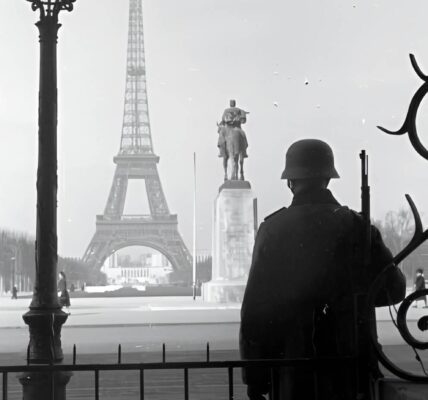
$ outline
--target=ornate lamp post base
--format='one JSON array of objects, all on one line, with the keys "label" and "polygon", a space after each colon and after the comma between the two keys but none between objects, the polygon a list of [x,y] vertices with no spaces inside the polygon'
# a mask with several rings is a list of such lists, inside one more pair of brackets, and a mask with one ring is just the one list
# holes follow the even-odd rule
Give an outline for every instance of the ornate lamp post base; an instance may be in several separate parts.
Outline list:
[{"label": "ornate lamp post base", "polygon": [[[61,330],[62,326],[68,318],[68,314],[58,308],[53,310],[45,309],[32,309],[23,315],[24,322],[29,326],[30,336],[29,348],[27,356],[29,362],[36,364],[49,364],[62,362],[63,354],[61,346]],[[56,372],[54,373],[27,373],[19,374],[18,378],[23,387],[23,400],[47,399],[66,400],[66,386],[73,374],[72,372]]]},{"label": "ornate lamp post base", "polygon": [[69,315],[59,309],[50,310],[42,309],[32,309],[23,315],[24,322],[29,326],[30,336],[28,359],[33,363],[41,363],[62,362],[63,356],[61,345],[61,328],[67,319]]},{"label": "ornate lamp post base", "polygon": [[19,380],[23,387],[23,400],[44,399],[66,400],[66,387],[72,375],[72,372],[55,372],[53,373],[27,373],[19,375]]}]

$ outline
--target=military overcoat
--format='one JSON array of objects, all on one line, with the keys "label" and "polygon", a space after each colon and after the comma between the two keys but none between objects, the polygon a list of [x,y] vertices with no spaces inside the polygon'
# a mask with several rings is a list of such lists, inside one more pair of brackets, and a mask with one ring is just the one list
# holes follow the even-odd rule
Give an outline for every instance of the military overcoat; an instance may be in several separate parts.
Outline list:
[{"label": "military overcoat", "polygon": [[[282,209],[265,219],[258,231],[254,248],[252,263],[241,311],[240,348],[242,359],[321,357],[326,356],[344,356],[353,353],[354,336],[353,305],[353,294],[366,290],[378,274],[392,259],[391,253],[384,244],[378,230],[372,226],[371,265],[363,268],[364,222],[359,214],[339,204],[328,189],[303,192],[295,196],[290,207]],[[282,381],[283,398],[288,400],[313,398],[314,384],[314,375],[310,372],[286,369]],[[270,371],[259,370],[243,370],[244,381],[254,392],[265,393],[269,390]],[[396,301],[401,300],[404,295],[404,278],[397,268],[389,282],[389,296]],[[334,399],[334,389],[328,389],[330,400]],[[328,376],[323,376],[323,383],[330,385]]]}]

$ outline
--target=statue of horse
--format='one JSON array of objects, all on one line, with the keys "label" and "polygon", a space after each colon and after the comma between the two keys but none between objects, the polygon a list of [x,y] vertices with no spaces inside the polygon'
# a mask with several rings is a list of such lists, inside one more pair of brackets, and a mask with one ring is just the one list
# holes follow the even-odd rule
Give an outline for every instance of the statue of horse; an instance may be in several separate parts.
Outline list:
[{"label": "statue of horse", "polygon": [[219,138],[220,156],[223,157],[223,165],[225,174],[224,177],[224,181],[228,180],[228,163],[230,158],[232,166],[231,180],[238,180],[238,172],[240,172],[239,180],[245,180],[243,167],[244,159],[246,156],[246,146],[245,135],[240,127],[231,125],[228,125],[221,123],[217,124],[218,128]]}]

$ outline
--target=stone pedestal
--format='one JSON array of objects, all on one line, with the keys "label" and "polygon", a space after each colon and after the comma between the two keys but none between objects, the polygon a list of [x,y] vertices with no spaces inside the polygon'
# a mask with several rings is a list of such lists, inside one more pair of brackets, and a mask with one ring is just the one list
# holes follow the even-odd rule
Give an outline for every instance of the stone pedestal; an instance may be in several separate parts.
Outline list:
[{"label": "stone pedestal", "polygon": [[212,267],[212,280],[204,284],[202,288],[202,293],[204,301],[221,303],[230,302],[242,302],[244,292],[250,267],[257,223],[257,204],[249,182],[245,181],[226,181],[220,188],[214,206],[213,220]]}]

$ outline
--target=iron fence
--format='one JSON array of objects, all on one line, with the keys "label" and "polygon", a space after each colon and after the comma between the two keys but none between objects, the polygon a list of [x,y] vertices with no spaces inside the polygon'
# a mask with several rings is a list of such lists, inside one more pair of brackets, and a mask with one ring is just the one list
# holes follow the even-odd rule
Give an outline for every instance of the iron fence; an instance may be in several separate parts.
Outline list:
[{"label": "iron fence", "polygon": [[[55,380],[60,372],[92,372],[94,377],[94,386],[93,399],[100,400],[100,371],[135,371],[139,373],[139,400],[145,400],[145,372],[151,370],[183,370],[183,400],[189,400],[190,396],[189,376],[192,370],[208,369],[222,369],[227,371],[227,383],[228,391],[227,398],[231,400],[235,399],[234,390],[235,385],[234,376],[234,371],[243,368],[263,368],[270,371],[271,381],[269,399],[274,400],[280,400],[275,390],[278,386],[279,372],[281,368],[291,367],[314,371],[314,375],[322,368],[342,368],[346,366],[354,367],[357,359],[352,357],[281,359],[211,361],[208,350],[206,360],[202,361],[167,362],[164,350],[162,357],[162,362],[140,363],[121,363],[121,351],[119,350],[117,363],[89,364],[77,364],[74,351],[72,364],[22,365],[0,366],[0,373],[2,377],[2,400],[8,400],[8,381],[10,374],[27,373],[48,374],[51,388],[51,396],[49,400],[55,400]],[[315,397],[317,391],[315,388]]]}]

